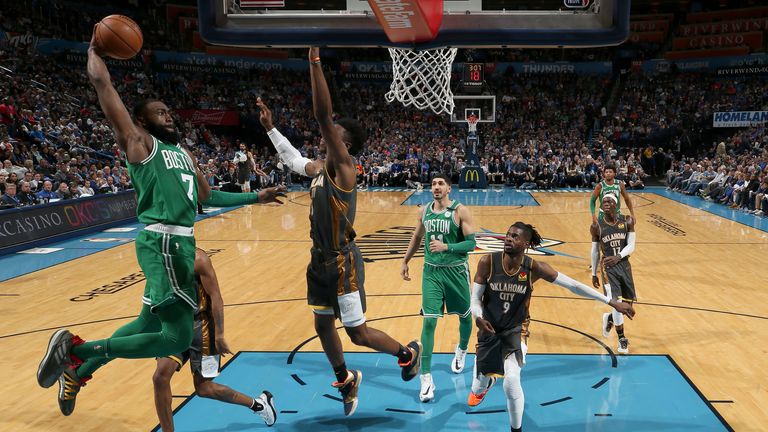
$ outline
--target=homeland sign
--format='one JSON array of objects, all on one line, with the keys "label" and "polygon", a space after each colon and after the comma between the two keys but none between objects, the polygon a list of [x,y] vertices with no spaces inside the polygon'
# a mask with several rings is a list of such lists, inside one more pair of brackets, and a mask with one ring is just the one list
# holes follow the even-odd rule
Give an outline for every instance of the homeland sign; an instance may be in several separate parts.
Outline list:
[{"label": "homeland sign", "polygon": [[715,112],[713,116],[713,127],[747,127],[765,124],[768,120],[768,111],[741,111],[737,112]]}]

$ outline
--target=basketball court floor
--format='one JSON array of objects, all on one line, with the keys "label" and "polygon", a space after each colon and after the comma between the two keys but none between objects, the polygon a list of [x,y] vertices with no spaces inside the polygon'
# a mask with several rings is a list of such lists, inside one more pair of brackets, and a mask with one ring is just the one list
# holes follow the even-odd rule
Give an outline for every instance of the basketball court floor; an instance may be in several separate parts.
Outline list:
[{"label": "basketball court floor", "polygon": [[[542,281],[537,282],[532,303],[530,353],[521,378],[526,396],[524,426],[526,431],[758,431],[768,422],[764,406],[768,405],[768,359],[764,342],[768,337],[768,292],[765,288],[768,224],[765,220],[654,188],[632,195],[636,206],[638,245],[631,259],[638,295],[637,316],[626,325],[631,355],[616,355],[616,337],[602,338],[600,316],[609,308]],[[476,409],[466,406],[473,354],[463,374],[453,375],[448,368],[458,336],[458,322],[453,316],[438,323],[433,368],[437,389],[434,403],[418,402],[418,380],[402,383],[394,357],[356,348],[344,335],[348,366],[364,371],[356,415],[345,419],[336,391],[330,386],[333,376],[313,330],[311,310],[306,305],[305,269],[309,256],[308,193],[292,191],[286,204],[210,210],[196,225],[197,244],[212,256],[225,300],[225,334],[236,355],[228,358],[217,381],[254,396],[264,388],[274,393],[279,414],[275,430],[297,431],[319,426],[324,431],[464,430],[495,431],[508,429],[507,409],[500,384]],[[34,374],[51,331],[65,326],[86,339],[103,338],[138,314],[144,284],[132,243],[140,224],[131,224],[0,258],[0,345],[4,375],[0,404],[6,408],[0,430],[49,431],[148,431],[158,428],[152,397],[153,360],[118,360],[101,369],[79,394],[75,413],[69,417],[59,415],[55,388],[39,389]],[[356,229],[366,263],[367,322],[404,342],[419,337],[421,254],[411,262],[411,283],[399,279],[399,268],[421,205],[432,199],[429,191],[371,190],[359,193]],[[532,256],[589,285],[590,222],[587,191],[453,190],[452,197],[469,205],[481,234],[470,263],[473,273],[480,253],[500,249],[506,228],[518,219],[536,225],[546,241]],[[190,372],[185,367],[172,381],[177,431],[233,431],[266,429],[260,418],[247,410],[194,396]]]}]

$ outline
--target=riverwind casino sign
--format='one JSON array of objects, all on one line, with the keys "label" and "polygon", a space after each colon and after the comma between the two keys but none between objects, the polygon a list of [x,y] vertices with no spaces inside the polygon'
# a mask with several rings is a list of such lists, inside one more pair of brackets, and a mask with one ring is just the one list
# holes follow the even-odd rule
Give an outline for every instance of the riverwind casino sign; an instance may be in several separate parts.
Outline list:
[{"label": "riverwind casino sign", "polygon": [[80,231],[97,229],[115,223],[135,220],[137,203],[135,192],[131,190],[114,194],[60,201],[53,203],[0,211],[0,252],[34,242]]}]

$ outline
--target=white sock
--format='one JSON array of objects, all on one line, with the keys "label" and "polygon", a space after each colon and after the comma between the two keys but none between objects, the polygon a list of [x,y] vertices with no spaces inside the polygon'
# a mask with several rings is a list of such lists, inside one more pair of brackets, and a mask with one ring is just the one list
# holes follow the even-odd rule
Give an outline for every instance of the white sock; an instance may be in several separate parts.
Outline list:
[{"label": "white sock", "polygon": [[511,427],[514,428],[521,428],[525,401],[524,395],[520,379],[521,368],[517,361],[516,357],[514,354],[507,357],[504,363],[505,372],[503,386],[507,399],[507,404]]},{"label": "white sock", "polygon": [[623,325],[624,321],[624,317],[622,313],[619,312],[614,309],[611,313],[612,313],[613,322],[614,326],[618,326]]},{"label": "white sock", "polygon": [[483,392],[487,387],[491,378],[477,372],[477,365],[476,360],[473,369],[473,373],[472,392],[475,394],[479,394]]}]

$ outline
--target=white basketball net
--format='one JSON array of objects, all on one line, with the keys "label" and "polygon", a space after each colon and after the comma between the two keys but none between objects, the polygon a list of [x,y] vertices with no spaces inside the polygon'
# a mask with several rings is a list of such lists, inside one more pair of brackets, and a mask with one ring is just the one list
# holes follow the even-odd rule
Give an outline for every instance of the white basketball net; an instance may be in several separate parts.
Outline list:
[{"label": "white basketball net", "polygon": [[473,116],[470,116],[467,120],[468,127],[468,131],[471,135],[471,133],[476,133],[477,131],[477,125],[478,121],[477,117]]},{"label": "white basketball net", "polygon": [[423,110],[428,108],[437,114],[445,113],[452,114],[454,107],[453,95],[450,88],[452,64],[457,52],[457,48],[444,48],[420,51],[407,49],[389,48],[393,63],[393,79],[389,92],[384,96],[389,103],[396,100],[407,106],[413,106],[418,109]]}]

